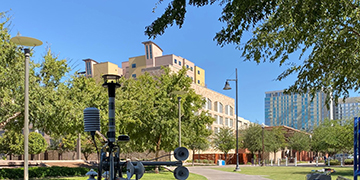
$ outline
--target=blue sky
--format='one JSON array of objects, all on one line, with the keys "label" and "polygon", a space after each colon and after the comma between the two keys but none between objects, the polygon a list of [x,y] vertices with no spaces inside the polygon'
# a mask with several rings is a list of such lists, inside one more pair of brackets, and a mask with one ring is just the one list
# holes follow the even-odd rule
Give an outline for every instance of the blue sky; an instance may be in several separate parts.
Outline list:
[{"label": "blue sky", "polygon": [[[131,0],[125,1],[121,0],[46,0],[37,0],[31,1],[18,0],[14,1],[1,1],[0,12],[7,11],[12,16],[11,35],[14,36],[19,32],[24,36],[36,38],[44,42],[44,45],[35,48],[35,53],[32,59],[39,62],[46,51],[47,45],[51,46],[52,52],[62,59],[65,58],[71,61],[71,65],[77,65],[75,70],[85,70],[83,59],[91,58],[99,62],[110,61],[121,66],[121,62],[127,61],[129,57],[144,55],[144,49],[141,42],[150,40],[144,34],[145,27],[162,14],[169,1],[165,1],[157,7],[154,14],[152,11],[157,0]],[[174,54],[186,58],[205,70],[206,82],[208,88],[231,97],[235,98],[235,82],[229,82],[233,90],[227,91],[222,90],[227,79],[235,79],[235,68],[238,69],[239,116],[251,121],[260,123],[264,122],[264,99],[266,91],[281,90],[292,84],[295,80],[295,75],[280,82],[273,80],[287,67],[281,67],[276,63],[263,63],[258,65],[254,62],[243,62],[241,56],[241,52],[232,45],[228,45],[222,48],[213,41],[216,32],[220,30],[223,24],[217,20],[221,14],[221,6],[215,5],[198,8],[189,6],[185,21],[182,30],[175,26],[168,28],[164,35],[151,40],[160,46],[166,54]],[[248,37],[248,33],[244,38],[243,44]]]}]

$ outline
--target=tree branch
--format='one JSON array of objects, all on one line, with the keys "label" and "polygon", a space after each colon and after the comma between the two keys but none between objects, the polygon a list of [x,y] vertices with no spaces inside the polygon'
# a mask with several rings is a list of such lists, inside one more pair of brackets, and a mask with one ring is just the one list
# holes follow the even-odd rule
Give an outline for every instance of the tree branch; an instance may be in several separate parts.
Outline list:
[{"label": "tree branch", "polygon": [[1,123],[0,124],[0,129],[3,129],[7,123],[11,121],[13,119],[17,117],[21,114],[21,112],[17,112],[12,116],[8,118],[8,119]]}]

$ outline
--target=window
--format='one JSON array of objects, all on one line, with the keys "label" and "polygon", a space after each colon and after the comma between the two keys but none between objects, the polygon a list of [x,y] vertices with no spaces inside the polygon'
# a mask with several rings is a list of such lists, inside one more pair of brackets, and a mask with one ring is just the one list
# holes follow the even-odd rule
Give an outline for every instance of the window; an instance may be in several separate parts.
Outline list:
[{"label": "window", "polygon": [[200,80],[198,80],[198,84],[200,84]]},{"label": "window", "polygon": [[215,127],[215,129],[214,127],[215,133],[219,133],[220,132],[220,128],[219,127]]},{"label": "window", "polygon": [[135,78],[136,78],[136,74],[132,74],[132,77]]},{"label": "window", "polygon": [[200,71],[198,69],[198,74],[200,74]]},{"label": "window", "polygon": [[136,68],[136,64],[134,64],[136,63],[132,64],[132,68]]},{"label": "window", "polygon": [[147,59],[149,59],[148,46],[147,44],[146,46],[146,53]]},{"label": "window", "polygon": [[87,75],[91,75],[92,74],[91,69],[91,62],[86,62],[86,68],[87,70],[86,71]]},{"label": "window", "polygon": [[222,126],[223,124],[223,117],[221,116],[219,116],[219,121]]},{"label": "window", "polygon": [[189,65],[186,65],[186,68],[189,69]]},{"label": "window", "polygon": [[177,59],[174,59],[174,63],[177,64]]},{"label": "window", "polygon": [[214,111],[218,111],[218,102],[216,102],[218,101],[214,102]]},{"label": "window", "polygon": [[223,113],[223,107],[222,103],[218,102],[218,111],[219,113]]},{"label": "window", "polygon": [[193,80],[193,77],[191,77],[191,80]]},{"label": "window", "polygon": [[230,127],[231,127],[235,126],[233,124],[233,119],[230,119]]},{"label": "window", "polygon": [[220,124],[219,123],[218,119],[219,121],[218,116],[219,115],[214,115],[214,117],[216,121],[214,123],[216,122],[216,124]]},{"label": "window", "polygon": [[190,67],[191,71],[193,71],[193,67]]},{"label": "window", "polygon": [[150,51],[150,59],[152,59],[152,45],[149,45]]},{"label": "window", "polygon": [[233,111],[233,107],[230,106],[230,115],[233,116],[234,115]]},{"label": "window", "polygon": [[229,115],[229,107],[231,106],[227,105],[225,107],[225,114],[228,115]]},{"label": "window", "polygon": [[179,65],[181,65],[181,61],[179,61]]},{"label": "window", "polygon": [[225,125],[228,126],[229,126],[229,119],[227,118],[225,118]]},{"label": "window", "polygon": [[212,102],[208,97],[207,99],[207,108],[208,110],[212,110]]}]

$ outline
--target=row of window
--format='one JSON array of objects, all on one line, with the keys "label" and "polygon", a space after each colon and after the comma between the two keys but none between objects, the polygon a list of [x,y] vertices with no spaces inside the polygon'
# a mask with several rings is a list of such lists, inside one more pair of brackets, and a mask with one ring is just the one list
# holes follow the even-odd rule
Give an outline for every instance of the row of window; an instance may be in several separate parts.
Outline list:
[{"label": "row of window", "polygon": [[[214,103],[214,109],[212,109],[212,101],[208,98],[206,98],[206,103],[204,108],[209,110],[213,110],[220,113],[223,113],[223,105],[222,103],[217,101],[215,102]],[[234,115],[233,111],[233,107],[232,107],[228,105],[226,105],[225,108],[225,114],[228,115],[232,116]]]},{"label": "row of window", "polygon": [[[181,61],[176,60],[178,59],[174,59],[174,63],[177,64],[179,64],[181,67],[182,62],[181,64]],[[193,67],[191,67],[188,65],[186,65],[186,68],[191,70],[192,71],[193,71]],[[200,76],[200,70],[199,70],[197,72]]]}]

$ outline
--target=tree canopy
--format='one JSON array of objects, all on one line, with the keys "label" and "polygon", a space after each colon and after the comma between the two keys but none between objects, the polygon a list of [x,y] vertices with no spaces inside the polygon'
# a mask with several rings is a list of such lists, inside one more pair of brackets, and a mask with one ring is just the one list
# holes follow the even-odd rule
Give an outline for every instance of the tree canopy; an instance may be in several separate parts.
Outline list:
[{"label": "tree canopy", "polygon": [[236,141],[236,137],[235,136],[232,128],[226,127],[221,127],[219,132],[214,135],[213,141],[215,149],[224,152],[225,156],[225,162],[227,162],[227,155],[230,150],[235,148]]},{"label": "tree canopy", "polygon": [[[199,7],[218,3],[224,8],[218,21],[225,22],[224,27],[213,37],[221,47],[227,44],[235,44],[247,61],[264,62],[278,62],[280,66],[288,66],[286,70],[278,76],[276,80],[281,80],[292,74],[297,75],[297,80],[288,88],[286,92],[304,93],[309,92],[313,95],[317,92],[322,90],[328,93],[333,92],[333,98],[337,100],[340,96],[349,97],[349,90],[359,91],[360,86],[359,73],[356,68],[360,65],[359,56],[360,40],[359,42],[360,33],[359,15],[360,0],[324,0],[320,1],[306,0],[292,1],[280,0],[190,0],[171,0],[162,15],[146,27],[145,33],[150,38],[154,38],[164,33],[166,28],[175,24],[181,28],[185,21],[185,15],[187,11],[187,5]],[[251,30],[252,36],[244,42],[243,34]],[[298,61],[293,56],[298,56]],[[165,0],[159,0],[159,4]]]},{"label": "tree canopy", "polygon": [[[172,92],[179,91],[187,92],[182,96],[181,105],[181,127],[183,143],[187,146],[191,144],[189,140],[195,135],[194,131],[203,132],[210,135],[205,125],[211,125],[214,119],[204,113],[194,113],[199,111],[205,102],[200,95],[197,95],[191,87],[191,79],[186,76],[186,69],[184,68],[177,73],[171,73],[169,68],[163,68],[163,73],[158,76],[152,76],[146,73],[140,76],[135,80],[133,78],[127,79],[122,78],[122,88],[119,88],[119,92],[116,97],[116,123],[121,134],[128,134],[131,139],[130,144],[133,150],[141,152],[145,150],[153,151],[157,154],[160,150],[173,151],[178,145],[179,132],[178,131],[178,102],[177,95]],[[203,141],[205,137],[201,137],[199,141]]]}]

